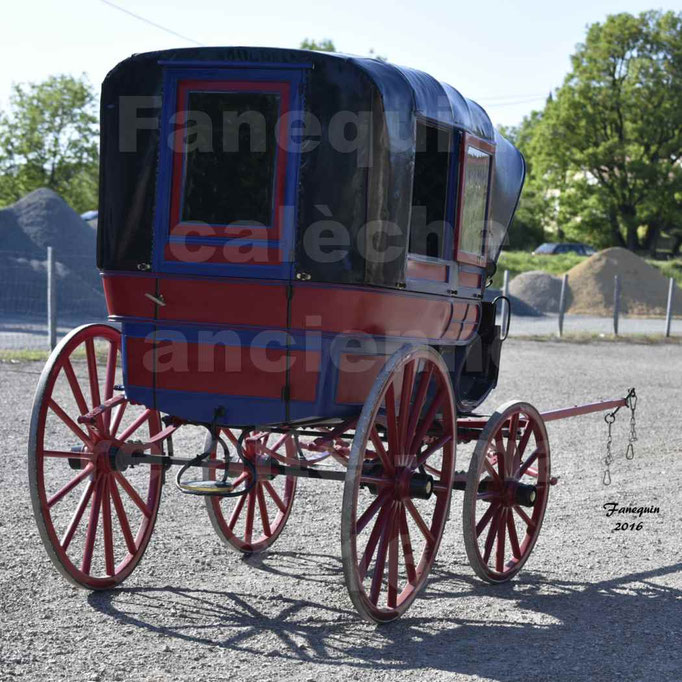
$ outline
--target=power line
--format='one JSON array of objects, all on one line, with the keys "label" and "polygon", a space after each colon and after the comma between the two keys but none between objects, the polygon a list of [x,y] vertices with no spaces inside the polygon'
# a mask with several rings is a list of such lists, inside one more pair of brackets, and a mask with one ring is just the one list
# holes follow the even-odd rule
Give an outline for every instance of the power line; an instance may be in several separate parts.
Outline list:
[{"label": "power line", "polygon": [[145,23],[169,34],[201,47],[205,46],[203,44],[193,39],[178,33],[172,30],[134,13],[129,10],[114,3],[109,0],[101,0],[101,2],[126,14]]}]

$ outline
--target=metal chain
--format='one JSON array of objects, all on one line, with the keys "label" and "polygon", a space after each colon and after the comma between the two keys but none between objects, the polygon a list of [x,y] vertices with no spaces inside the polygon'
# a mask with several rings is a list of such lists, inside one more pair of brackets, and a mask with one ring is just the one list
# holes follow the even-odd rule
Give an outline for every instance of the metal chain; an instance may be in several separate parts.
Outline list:
[{"label": "metal chain", "polygon": [[[626,459],[631,460],[635,457],[634,448],[634,442],[637,441],[636,422],[635,414],[637,402],[637,396],[634,388],[629,390],[625,400],[625,404],[631,411],[629,436],[625,455]],[[616,416],[621,406],[619,406],[612,412],[605,415],[604,419],[607,424],[608,428],[606,447],[606,455],[604,459],[605,470],[603,476],[603,484],[607,486],[611,484],[611,480],[610,466],[613,461],[612,446],[612,426],[616,419]]]},{"label": "metal chain", "polygon": [[611,479],[610,466],[613,460],[612,449],[612,426],[615,421],[616,417],[614,412],[605,415],[604,419],[608,427],[606,446],[606,455],[604,459],[605,470],[603,476],[603,483],[606,487],[611,484]]},{"label": "metal chain", "polygon": [[637,397],[634,388],[630,392],[627,399],[627,404],[631,412],[630,423],[629,441],[626,450],[626,459],[631,460],[635,457],[634,444],[638,439],[636,429],[636,416],[635,414],[637,402]]}]

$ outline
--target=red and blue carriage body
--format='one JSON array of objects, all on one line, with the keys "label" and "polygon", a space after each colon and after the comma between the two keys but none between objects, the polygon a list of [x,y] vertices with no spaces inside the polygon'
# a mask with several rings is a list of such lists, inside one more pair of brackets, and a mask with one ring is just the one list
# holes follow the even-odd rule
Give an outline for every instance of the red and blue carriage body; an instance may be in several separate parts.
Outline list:
[{"label": "red and blue carriage body", "polygon": [[365,58],[266,48],[210,48],[176,50],[132,56],[109,73],[102,90],[102,160],[98,255],[110,317],[122,323],[125,392],[129,399],[185,420],[234,426],[294,423],[340,419],[358,412],[380,368],[396,349],[407,343],[425,343],[439,350],[450,367],[460,412],[476,407],[496,383],[500,343],[493,305],[482,300],[487,279],[492,272],[522,187],[525,165],[519,152],[494,129],[485,111],[452,88],[421,72]]}]

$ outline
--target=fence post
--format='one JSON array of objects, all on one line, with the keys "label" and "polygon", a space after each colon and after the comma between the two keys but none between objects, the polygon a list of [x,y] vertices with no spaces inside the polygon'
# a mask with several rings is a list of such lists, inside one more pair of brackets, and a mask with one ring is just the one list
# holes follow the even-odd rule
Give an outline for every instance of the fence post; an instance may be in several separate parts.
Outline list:
[{"label": "fence post", "polygon": [[674,278],[670,276],[669,283],[666,313],[666,318],[665,337],[669,337],[671,333],[672,310],[673,306]]},{"label": "fence post", "polygon": [[54,349],[56,345],[57,327],[56,279],[55,272],[55,262],[52,247],[48,246],[47,249],[47,306],[48,338],[50,350]]},{"label": "fence post", "polygon": [[568,275],[566,272],[563,276],[562,281],[559,304],[559,316],[558,318],[559,334],[560,338],[563,334],[564,315],[565,311],[566,299],[568,280]]},{"label": "fence post", "polygon": [[[509,270],[505,270],[503,274],[503,289],[502,293],[507,299],[502,301],[503,305],[502,310],[503,313],[502,318],[502,324],[506,326],[507,328],[501,330],[502,336],[504,338],[508,332],[508,324],[505,323],[505,320],[510,320],[511,310],[509,300]],[[507,310],[507,306],[509,306],[509,310]]]},{"label": "fence post", "polygon": [[613,320],[614,336],[618,336],[619,328],[620,301],[621,295],[620,279],[619,275],[614,275],[614,289],[613,312]]}]

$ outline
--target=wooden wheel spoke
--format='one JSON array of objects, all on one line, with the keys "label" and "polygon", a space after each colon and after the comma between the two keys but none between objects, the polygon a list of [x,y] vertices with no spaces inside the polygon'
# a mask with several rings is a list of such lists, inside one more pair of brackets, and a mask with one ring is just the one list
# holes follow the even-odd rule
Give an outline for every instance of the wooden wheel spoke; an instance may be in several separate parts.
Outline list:
[{"label": "wooden wheel spoke", "polygon": [[89,409],[86,402],[80,385],[74,371],[70,358],[66,357],[63,364],[63,369],[73,394],[81,416],[89,412]]},{"label": "wooden wheel spoke", "polygon": [[244,535],[244,541],[249,545],[252,541],[256,497],[256,493],[254,487],[246,494],[247,500],[247,506]]},{"label": "wooden wheel spoke", "polygon": [[527,421],[520,440],[519,441],[516,451],[516,463],[513,469],[514,471],[519,463],[522,456],[525,452],[527,446],[530,440],[531,435],[533,435],[533,424],[529,421]]},{"label": "wooden wheel spoke", "polygon": [[103,479],[102,485],[103,489],[102,500],[102,525],[105,560],[105,568],[107,575],[112,576],[115,574],[114,552],[112,526],[110,499],[110,477],[106,475]]},{"label": "wooden wheel spoke", "polygon": [[438,439],[419,455],[417,459],[416,466],[417,467],[423,466],[427,460],[433,453],[438,451],[445,445],[451,441],[453,437],[452,434],[446,434]]},{"label": "wooden wheel spoke", "polygon": [[484,549],[483,561],[486,565],[490,558],[493,546],[496,536],[498,523],[501,512],[501,507],[498,507],[495,511],[486,538]]},{"label": "wooden wheel spoke", "polygon": [[519,479],[523,476],[535,461],[538,457],[540,450],[538,447],[523,463],[518,469],[515,474],[513,478]]},{"label": "wooden wheel spoke", "polygon": [[507,514],[507,524],[508,534],[513,555],[513,557],[517,560],[521,558],[521,552],[513,514],[510,509]]},{"label": "wooden wheel spoke", "polygon": [[128,427],[118,438],[118,440],[126,442],[143,424],[149,420],[153,413],[152,409],[145,409]]},{"label": "wooden wheel spoke", "polygon": [[513,509],[531,530],[535,528],[536,524],[525,512],[519,505],[514,505]]},{"label": "wooden wheel spoke", "polygon": [[110,494],[118,519],[119,523],[128,551],[132,556],[137,550],[135,540],[131,531],[127,515],[119,493],[115,478],[110,479]]},{"label": "wooden wheel spoke", "polygon": [[409,529],[405,507],[401,504],[400,515],[400,534],[403,550],[408,582],[413,585],[416,583],[417,576],[416,571],[412,547]]},{"label": "wooden wheel spoke", "polygon": [[393,380],[391,378],[385,396],[386,415],[387,425],[387,432],[389,448],[389,460],[394,460],[399,453],[399,437],[397,427],[395,408],[395,394]]},{"label": "wooden wheel spoke", "polygon": [[246,501],[247,495],[242,495],[238,500],[228,522],[228,527],[232,532],[240,516]]},{"label": "wooden wheel spoke", "polygon": [[496,462],[500,479],[504,480],[506,473],[505,454],[506,450],[501,429],[495,434],[495,448]]},{"label": "wooden wheel spoke", "polygon": [[272,485],[270,481],[263,481],[263,485],[265,489],[269,494],[282,513],[286,512],[287,506],[282,500]]},{"label": "wooden wheel spoke", "polygon": [[79,427],[66,413],[51,397],[48,401],[48,406],[77,437],[87,446],[91,448],[92,444],[87,434],[80,429]]},{"label": "wooden wheel spoke", "polygon": [[248,473],[244,471],[232,481],[232,485],[235,489],[240,485],[249,479],[250,477]]},{"label": "wooden wheel spoke", "polygon": [[81,566],[81,571],[86,574],[90,573],[91,566],[94,550],[102,498],[103,479],[101,478],[95,482],[95,491],[93,500],[91,506],[86,535],[84,551]]},{"label": "wooden wheel spoke", "polygon": [[[118,345],[111,341],[110,340],[105,373],[104,398],[104,402],[113,397],[114,385],[118,353]],[[111,411],[109,410],[103,414],[105,428],[109,428],[111,420]]]},{"label": "wooden wheel spoke", "polygon": [[82,519],[82,517],[94,490],[94,483],[91,479],[83,492],[81,498],[64,535],[60,543],[61,548],[66,552]]},{"label": "wooden wheel spoke", "polygon": [[376,550],[377,544],[387,522],[391,505],[387,504],[382,506],[378,517],[376,520],[369,537],[362,557],[358,566],[358,572],[361,580],[364,580],[368,569]]},{"label": "wooden wheel spoke", "polygon": [[419,449],[422,442],[432,425],[439,410],[444,402],[447,395],[445,388],[441,387],[438,393],[431,404],[425,417],[419,426],[411,444],[409,451],[411,453],[416,453]]},{"label": "wooden wheel spoke", "polygon": [[146,505],[137,492],[130,483],[120,472],[116,471],[114,474],[116,480],[143,514],[144,516],[149,518],[151,516],[151,512]]},{"label": "wooden wheel spoke", "polygon": [[490,504],[485,512],[479,521],[476,525],[476,537],[480,536],[483,531],[491,521],[498,508],[498,504]]},{"label": "wooden wheel spoke", "polygon": [[263,491],[262,484],[257,484],[256,488],[256,492],[259,508],[263,530],[265,535],[269,537],[272,533],[270,525],[265,497]]},{"label": "wooden wheel spoke", "polygon": [[382,586],[389,541],[393,530],[394,514],[395,514],[394,505],[392,504],[387,512],[386,521],[381,531],[373,575],[370,588],[370,601],[376,605],[378,602]]},{"label": "wooden wheel spoke", "polygon": [[497,526],[498,526],[497,535],[496,558],[496,568],[497,572],[502,573],[504,570],[505,544],[506,530],[506,521],[508,510],[504,507],[501,511]]},{"label": "wooden wheel spoke", "polygon": [[83,461],[92,462],[95,456],[93,453],[79,452],[56,451],[52,450],[44,450],[42,453],[43,457],[59,459],[71,459]]},{"label": "wooden wheel spoke", "polygon": [[387,474],[391,475],[394,471],[393,463],[390,458],[379,435],[375,425],[374,424],[370,430],[370,439],[376,449],[376,453],[380,460]]},{"label": "wooden wheel spoke", "polygon": [[514,469],[513,464],[515,460],[517,451],[517,443],[516,438],[519,422],[519,413],[515,412],[511,417],[509,427],[509,435],[507,441],[507,445],[504,459],[505,463],[505,475],[509,476]]},{"label": "wooden wheel spoke", "polygon": [[432,545],[435,543],[435,539],[430,529],[415,506],[411,499],[407,498],[402,501],[405,507],[412,517],[428,544]]},{"label": "wooden wheel spoke", "polygon": [[64,486],[47,501],[47,507],[51,508],[62,499],[82,481],[91,474],[94,468],[92,464],[88,464],[83,470]]},{"label": "wooden wheel spoke", "polygon": [[429,363],[427,367],[422,372],[420,379],[411,413],[407,433],[414,433],[419,422],[427,394],[429,384],[433,375],[434,365]]},{"label": "wooden wheel spoke", "polygon": [[[94,342],[92,338],[88,338],[85,343],[86,354],[90,387],[90,391],[93,409],[101,404],[100,391],[96,356],[94,346]],[[103,425],[102,415],[98,415],[97,420],[100,425]]]},{"label": "wooden wheel spoke", "polygon": [[128,403],[127,400],[120,403],[117,409],[116,414],[112,423],[109,428],[109,434],[111,438],[117,437],[115,436],[119,428]]},{"label": "wooden wheel spoke", "polygon": [[393,517],[389,534],[388,549],[388,579],[387,606],[394,609],[397,605],[398,590],[399,536],[399,522],[402,505],[397,505],[393,513]]},{"label": "wooden wheel spoke", "polygon": [[361,533],[376,514],[384,505],[388,498],[388,490],[384,489],[373,501],[356,521],[356,533]]},{"label": "wooden wheel spoke", "polygon": [[502,480],[497,470],[493,466],[490,461],[488,456],[486,456],[483,461],[483,465],[487,471],[496,483],[498,485],[502,485]]},{"label": "wooden wheel spoke", "polygon": [[407,441],[408,427],[410,419],[410,404],[414,385],[416,360],[412,360],[405,365],[403,372],[403,379],[400,399],[399,424],[399,440],[398,445],[400,454],[405,453],[407,446]]}]

